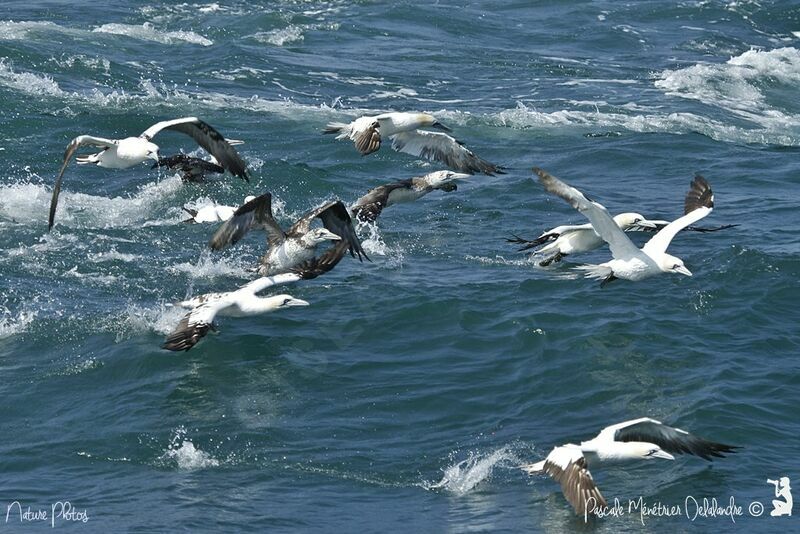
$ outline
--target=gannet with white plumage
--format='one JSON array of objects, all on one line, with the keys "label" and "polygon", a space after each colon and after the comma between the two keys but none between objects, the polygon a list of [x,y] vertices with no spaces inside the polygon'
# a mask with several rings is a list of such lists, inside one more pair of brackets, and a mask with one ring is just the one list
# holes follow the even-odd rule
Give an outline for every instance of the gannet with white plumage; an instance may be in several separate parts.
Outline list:
[{"label": "gannet with white plumage", "polygon": [[736,452],[737,447],[705,440],[678,428],[671,427],[651,418],[641,418],[605,427],[595,438],[578,444],[567,444],[555,447],[544,460],[536,463],[519,466],[529,474],[545,473],[560,484],[564,496],[578,515],[585,516],[608,505],[595,484],[590,469],[612,465],[632,463],[660,458],[674,461],[674,454],[691,454],[709,461]]},{"label": "gannet with white plumage", "polygon": [[665,252],[674,237],[679,231],[708,215],[713,209],[713,193],[707,181],[699,175],[693,180],[685,199],[685,215],[671,222],[639,249],[620,228],[601,204],[589,200],[579,191],[541,169],[534,168],[546,190],[565,200],[590,220],[592,226],[599,236],[609,244],[613,259],[600,265],[588,265],[578,267],[586,272],[586,276],[601,279],[601,286],[616,279],[623,279],[637,281],[662,273],[674,273],[692,276],[691,272],[685,266],[682,260]]},{"label": "gannet with white plumage", "polygon": [[92,163],[104,168],[123,169],[129,168],[150,159],[159,162],[159,147],[151,141],[155,135],[164,130],[178,131],[192,137],[199,145],[213,156],[219,165],[235,176],[248,180],[246,164],[230,143],[216,130],[205,122],[195,117],[187,117],[159,122],[150,127],[137,137],[130,137],[122,139],[109,139],[86,135],[75,137],[69,144],[64,154],[62,166],[54,186],[49,215],[48,228],[52,228],[64,173],[72,157],[79,148],[86,146],[102,147],[100,152],[86,156],[79,156],[75,159],[79,165]]},{"label": "gannet with white plumage", "polygon": [[309,302],[286,295],[279,295],[268,297],[260,297],[256,294],[270,287],[315,278],[331,270],[346,253],[348,248],[346,243],[340,242],[320,256],[295,266],[290,272],[259,278],[231,292],[205,294],[182,301],[177,305],[192,310],[185,315],[172,333],[167,336],[162,348],[174,351],[188,351],[202,339],[213,326],[213,321],[217,315],[240,317],[257,315],[295,306],[307,306]]},{"label": "gannet with white plumage", "polygon": [[[229,220],[234,214],[239,207],[233,206],[221,205],[214,202],[212,204],[203,206],[198,209],[187,208],[185,205],[182,209],[189,214],[190,218],[182,221],[186,223],[202,223],[223,222]],[[244,205],[257,197],[251,195],[244,198]]]},{"label": "gannet with white plumage", "polygon": [[490,175],[503,173],[502,168],[478,157],[461,143],[446,133],[426,131],[421,128],[436,128],[449,133],[450,129],[442,124],[432,114],[413,112],[392,112],[373,116],[362,116],[349,123],[332,122],[328,124],[323,133],[336,134],[336,139],[349,139],[353,141],[357,150],[363,155],[367,155],[378,150],[384,138],[390,139],[394,150],[432,161],[440,162],[457,171],[470,174],[479,173]]}]

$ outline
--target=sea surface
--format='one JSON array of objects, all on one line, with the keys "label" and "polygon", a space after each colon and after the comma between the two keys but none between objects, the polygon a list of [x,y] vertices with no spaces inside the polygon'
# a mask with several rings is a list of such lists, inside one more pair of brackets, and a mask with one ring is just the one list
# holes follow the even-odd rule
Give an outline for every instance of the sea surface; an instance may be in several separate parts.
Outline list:
[{"label": "sea surface", "polygon": [[[54,518],[56,528],[79,532],[797,532],[798,517],[770,517],[774,488],[766,480],[789,476],[800,488],[800,212],[800,5],[787,1],[516,1],[424,2],[220,0],[216,2],[5,0],[0,7],[0,514],[0,532],[50,531],[53,507],[68,500],[76,514]],[[477,155],[508,168],[505,175],[471,177],[451,193],[435,192],[412,204],[393,206],[361,234],[371,263],[347,258],[325,277],[280,289],[312,304],[270,315],[218,321],[218,331],[184,354],[159,348],[183,313],[168,304],[203,292],[233,289],[247,282],[266,243],[257,233],[220,255],[206,250],[214,225],[184,225],[182,206],[238,205],[246,195],[273,192],[278,219],[285,224],[328,198],[352,202],[372,187],[442,168],[388,148],[362,158],[351,144],[320,134],[326,123],[389,110],[431,112]],[[715,209],[702,225],[739,225],[717,233],[680,233],[670,248],[694,274],[608,284],[580,278],[574,267],[611,258],[604,249],[542,269],[504,238],[532,237],[557,224],[586,222],[582,216],[531,178],[537,165],[583,190],[613,213],[635,210],[653,219],[675,219],[694,173],[705,175],[715,192]],[[592,438],[605,425],[646,416],[742,449],[712,463],[689,455],[626,469],[596,470],[593,477],[608,500],[619,498],[626,513],[586,524],[575,516],[553,480],[525,475],[517,465],[542,459],[555,445]],[[158,120],[197,115],[236,140],[253,176],[249,184],[228,176],[197,185],[144,164],[124,171],[69,165],[53,232],[46,232],[50,196],[66,144],[79,133],[116,138],[136,135]],[[163,153],[204,154],[187,136],[166,132],[156,138]],[[629,499],[680,507],[680,515],[628,513]],[[702,517],[703,497],[740,508],[741,516]]]}]

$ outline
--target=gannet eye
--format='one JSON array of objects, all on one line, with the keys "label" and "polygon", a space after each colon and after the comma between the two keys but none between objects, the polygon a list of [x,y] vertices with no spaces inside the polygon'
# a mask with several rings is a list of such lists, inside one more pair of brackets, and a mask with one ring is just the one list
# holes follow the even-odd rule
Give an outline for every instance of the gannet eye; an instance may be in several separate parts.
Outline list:
[{"label": "gannet eye", "polygon": [[651,456],[658,452],[658,449],[651,449],[647,454],[646,456]]},{"label": "gannet eye", "polygon": [[674,270],[679,268],[681,266],[678,264],[674,264],[672,268]]},{"label": "gannet eye", "polygon": [[288,305],[291,301],[291,299],[289,298],[285,298],[282,304],[283,306]]}]

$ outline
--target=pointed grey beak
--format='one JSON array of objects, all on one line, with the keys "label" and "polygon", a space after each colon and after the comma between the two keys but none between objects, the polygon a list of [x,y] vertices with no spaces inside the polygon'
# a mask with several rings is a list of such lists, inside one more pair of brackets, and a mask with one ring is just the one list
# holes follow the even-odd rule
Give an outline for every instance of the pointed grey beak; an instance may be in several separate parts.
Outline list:
[{"label": "pointed grey beak", "polygon": [[467,179],[472,177],[474,175],[463,173],[458,173],[452,172],[449,177],[454,180],[459,179]]},{"label": "pointed grey beak", "polygon": [[326,229],[324,229],[322,233],[323,237],[327,238],[329,240],[334,241],[338,241],[342,239],[341,236],[338,235]]},{"label": "pointed grey beak", "polygon": [[674,456],[662,450],[652,453],[652,457],[665,459],[670,460],[675,460]]},{"label": "pointed grey beak", "polygon": [[659,227],[657,223],[652,221],[646,220],[642,220],[638,222],[634,225],[636,226],[643,229],[656,229]]},{"label": "pointed grey beak", "polygon": [[676,272],[682,274],[686,276],[692,276],[692,273],[685,267],[678,267],[673,270]]},{"label": "pointed grey beak", "polygon": [[309,302],[306,301],[301,299],[293,298],[288,302],[284,306],[290,307],[288,306],[309,306]]},{"label": "pointed grey beak", "polygon": [[447,132],[451,132],[452,130],[448,127],[437,121],[431,125],[431,127]]}]

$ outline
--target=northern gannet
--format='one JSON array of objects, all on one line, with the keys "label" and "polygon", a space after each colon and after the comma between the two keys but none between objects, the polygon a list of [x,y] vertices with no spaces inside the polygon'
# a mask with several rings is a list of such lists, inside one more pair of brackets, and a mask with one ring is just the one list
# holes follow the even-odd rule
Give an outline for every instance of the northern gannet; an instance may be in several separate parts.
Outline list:
[{"label": "northern gannet", "polygon": [[[537,263],[541,266],[547,266],[554,262],[558,262],[566,256],[572,254],[591,251],[602,246],[605,242],[594,230],[590,222],[579,225],[562,225],[544,232],[537,238],[533,240],[528,240],[515,236],[507,241],[523,245],[518,251],[524,251],[542,245],[538,250],[533,251],[533,255],[546,255],[546,257]],[[649,228],[656,228],[655,223],[647,220],[644,216],[637,213],[622,213],[613,217],[614,221],[622,231]]]},{"label": "northern gannet", "polygon": [[[352,256],[358,255],[359,261],[363,257],[368,259],[353,228],[352,220],[345,205],[340,201],[329,201],[307,212],[285,232],[275,220],[272,213],[270,193],[266,193],[240,207],[231,218],[220,227],[209,242],[211,250],[220,250],[234,244],[253,228],[261,228],[266,231],[269,248],[261,260],[257,270],[260,275],[267,276],[282,273],[305,261],[313,259],[316,254],[318,245],[327,241],[345,241]],[[324,228],[310,228],[316,218],[322,221]]]},{"label": "northern gannet", "polygon": [[330,134],[337,134],[336,139],[351,139],[357,149],[363,156],[379,150],[383,138],[389,138],[392,142],[392,149],[431,161],[440,162],[457,171],[470,174],[479,173],[490,175],[503,173],[502,168],[480,158],[458,141],[445,133],[427,131],[420,128],[436,128],[449,133],[450,129],[443,125],[433,116],[427,113],[407,112],[392,112],[374,116],[362,116],[349,123],[332,122],[327,125],[323,133]]},{"label": "northern gannet", "polygon": [[640,249],[628,237],[620,228],[601,204],[589,200],[579,191],[540,169],[534,168],[546,190],[565,200],[590,220],[592,226],[599,236],[609,244],[613,259],[600,265],[589,265],[578,267],[586,272],[589,277],[602,279],[601,286],[618,278],[636,281],[661,273],[675,273],[691,276],[692,274],[684,265],[683,260],[665,253],[670,243],[679,231],[708,215],[713,210],[713,193],[707,181],[699,175],[695,177],[685,198],[685,215],[673,221],[663,228]]},{"label": "northern gannet", "polygon": [[360,198],[351,206],[350,210],[354,217],[363,222],[373,222],[379,216],[383,209],[394,204],[414,201],[435,190],[450,192],[457,190],[456,180],[469,178],[471,175],[463,173],[457,173],[450,171],[436,171],[420,177],[416,177],[376,187]]},{"label": "northern gannet", "polygon": [[63,163],[55,183],[50,208],[48,228],[52,228],[63,176],[70,160],[78,148],[85,146],[91,146],[103,148],[100,152],[86,156],[79,156],[75,159],[79,165],[93,163],[101,167],[119,169],[129,168],[150,159],[159,162],[159,148],[151,139],[162,130],[173,130],[191,136],[199,145],[213,156],[219,165],[235,176],[248,180],[246,164],[230,143],[217,131],[207,123],[195,117],[187,117],[157,123],[147,129],[140,136],[121,139],[109,139],[85,135],[76,136],[69,144],[64,154]]},{"label": "northern gannet", "polygon": [[315,278],[331,270],[347,252],[347,246],[343,242],[329,249],[319,257],[302,263],[293,268],[290,272],[256,279],[234,291],[221,293],[208,293],[177,303],[182,307],[190,310],[179,323],[174,331],[167,336],[162,348],[173,351],[188,351],[213,328],[213,321],[218,314],[237,317],[257,315],[295,306],[307,306],[308,302],[284,294],[268,297],[257,297],[257,293],[269,287]]},{"label": "northern gannet", "polygon": [[595,484],[589,469],[644,460],[661,459],[674,460],[673,454],[691,454],[709,461],[733,452],[737,447],[705,440],[680,429],[671,427],[649,418],[641,418],[605,427],[594,439],[578,444],[567,444],[555,447],[544,460],[536,463],[519,466],[529,474],[546,473],[561,485],[562,492],[577,514],[585,517],[597,510],[607,506],[606,501]]},{"label": "northern gannet", "polygon": [[[223,222],[229,220],[234,214],[238,207],[217,204],[213,203],[212,205],[207,205],[197,209],[192,209],[185,206],[182,209],[191,216],[182,222],[187,223],[200,223]],[[244,198],[244,205],[257,197],[251,195]]]}]

